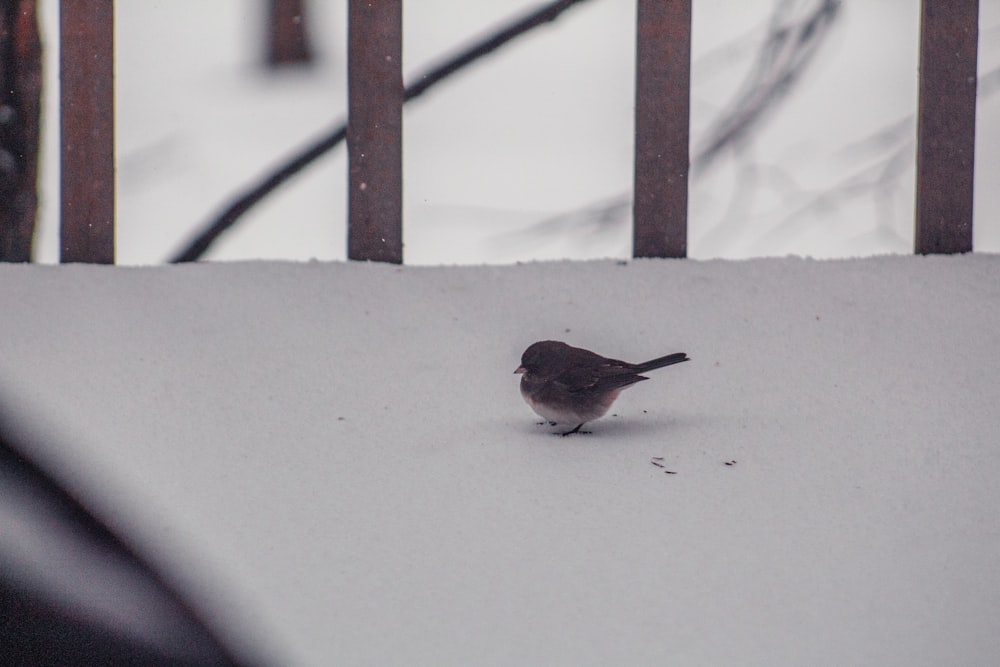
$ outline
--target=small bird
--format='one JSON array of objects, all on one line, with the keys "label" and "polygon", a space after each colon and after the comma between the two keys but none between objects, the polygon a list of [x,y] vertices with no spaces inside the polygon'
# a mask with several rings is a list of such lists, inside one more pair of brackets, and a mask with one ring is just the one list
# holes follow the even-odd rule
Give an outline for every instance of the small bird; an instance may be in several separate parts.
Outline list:
[{"label": "small bird", "polygon": [[521,364],[513,373],[521,374],[520,389],[523,398],[536,413],[553,424],[563,423],[576,424],[574,428],[561,434],[565,436],[578,432],[584,423],[597,419],[605,414],[623,389],[648,378],[640,373],[690,360],[685,353],[676,353],[637,364],[604,357],[588,350],[571,346],[563,342],[550,340],[533,343],[522,353]]}]

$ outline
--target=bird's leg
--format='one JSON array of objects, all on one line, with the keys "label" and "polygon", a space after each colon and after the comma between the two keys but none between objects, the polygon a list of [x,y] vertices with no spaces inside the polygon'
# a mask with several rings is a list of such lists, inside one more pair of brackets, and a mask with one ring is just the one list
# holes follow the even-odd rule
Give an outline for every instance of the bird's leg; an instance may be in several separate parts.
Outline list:
[{"label": "bird's leg", "polygon": [[561,434],[562,436],[566,436],[579,432],[584,423],[580,423],[574,428],[568,431]]}]

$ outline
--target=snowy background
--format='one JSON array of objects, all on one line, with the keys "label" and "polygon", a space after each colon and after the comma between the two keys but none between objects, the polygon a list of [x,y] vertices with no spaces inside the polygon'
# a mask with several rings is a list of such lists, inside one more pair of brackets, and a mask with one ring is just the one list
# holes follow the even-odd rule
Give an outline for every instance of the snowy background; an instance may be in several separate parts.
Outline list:
[{"label": "snowy background", "polygon": [[[692,187],[693,260],[553,262],[516,266],[404,267],[336,262],[226,262],[172,267],[0,266],[0,399],[38,436],[33,453],[66,480],[199,606],[222,635],[272,664],[551,665],[886,665],[993,664],[1000,655],[1000,512],[1000,256],[997,190],[996,96],[980,101],[974,256],[712,260],[762,254],[865,255],[910,251],[913,166],[891,188],[796,214],[817,196],[881,161],[865,138],[913,113],[916,97],[916,2],[849,2],[807,81],[750,146]],[[532,258],[628,256],[627,220],[588,234],[572,233],[579,212],[627,193],[631,182],[633,2],[594,0],[432,93],[406,112],[406,257],[412,263],[505,263]],[[313,70],[267,77],[257,68],[260,5],[239,0],[195,2],[118,2],[119,258],[125,264],[158,264],[234,192],[292,148],[325,131],[344,111],[343,2],[312,2],[326,60]],[[553,337],[634,362],[680,350],[693,358],[624,393],[613,413],[581,437],[554,437],[522,402],[513,371],[529,342]],[[282,190],[212,251],[214,259],[343,259],[345,162],[341,150]],[[694,143],[734,92],[766,22],[771,3],[698,1],[695,12]],[[529,2],[420,2],[407,2],[405,56],[409,72]],[[41,255],[56,259],[51,121]],[[981,72],[997,66],[997,1],[984,0]],[[54,2],[42,16],[52,28]]]},{"label": "snowy background", "polygon": [[[630,253],[629,209],[619,205],[607,225],[589,224],[583,212],[627,198],[632,182],[635,3],[630,0],[589,0],[463,72],[406,107],[404,119],[404,232],[407,263],[491,263],[548,258],[628,257]],[[176,0],[117,3],[118,262],[129,264],[159,263],[177,251],[195,230],[280,159],[342,121],[346,106],[346,9],[343,0],[311,1],[311,27],[320,62],[313,69],[275,74],[261,69],[263,2]],[[697,258],[798,254],[831,257],[911,252],[913,231],[913,116],[917,101],[918,5],[913,0],[844,1],[837,22],[796,91],[761,126],[754,140],[691,183],[689,252]],[[342,145],[258,207],[209,254],[212,259],[344,259],[346,252],[346,152]],[[693,12],[692,148],[697,151],[710,128],[736,96],[767,33],[769,18],[777,3],[770,0],[698,0]],[[1000,251],[1000,92],[1000,0],[981,1],[980,73],[993,75],[980,90],[976,158],[975,249]],[[404,7],[404,74],[418,72],[506,19],[536,5],[526,0],[416,0]],[[42,225],[37,256],[44,261],[57,260],[57,134],[56,1],[41,2],[49,61]],[[792,16],[800,16],[814,3],[798,2]]]}]

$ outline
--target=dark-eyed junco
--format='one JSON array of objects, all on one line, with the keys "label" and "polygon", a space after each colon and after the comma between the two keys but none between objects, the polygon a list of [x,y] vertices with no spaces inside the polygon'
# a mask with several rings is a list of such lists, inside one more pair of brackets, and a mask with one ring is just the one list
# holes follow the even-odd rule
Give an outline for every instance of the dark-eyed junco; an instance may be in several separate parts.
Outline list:
[{"label": "dark-eyed junco", "polygon": [[521,375],[520,390],[523,398],[536,413],[552,423],[575,424],[574,428],[561,435],[576,433],[584,423],[597,419],[605,414],[623,389],[648,378],[641,373],[689,360],[685,353],[676,353],[637,364],[604,357],[585,349],[574,347],[560,341],[540,341],[529,346],[522,355],[521,364],[514,372]]}]

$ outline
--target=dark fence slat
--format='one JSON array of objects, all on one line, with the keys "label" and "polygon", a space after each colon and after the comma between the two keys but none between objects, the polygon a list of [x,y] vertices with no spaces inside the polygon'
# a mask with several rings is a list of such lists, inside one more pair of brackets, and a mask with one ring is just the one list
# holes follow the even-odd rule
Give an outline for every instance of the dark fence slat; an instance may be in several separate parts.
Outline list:
[{"label": "dark fence slat", "polygon": [[292,64],[305,64],[313,62],[313,55],[307,28],[305,0],[269,0],[269,6],[267,32],[268,43],[267,64],[273,67]]},{"label": "dark fence slat", "polygon": [[919,96],[915,234],[915,252],[920,254],[968,252],[972,250],[973,182],[977,77],[978,0],[922,0],[920,51],[920,92]]},{"label": "dark fence slat", "polygon": [[348,124],[347,133],[349,166],[348,223],[348,255],[350,259],[402,263],[402,115],[403,93],[401,62],[402,56],[402,0],[349,0],[348,21]]},{"label": "dark fence slat", "polygon": [[65,262],[114,263],[115,218],[114,81],[114,5],[113,0],[63,0],[60,5],[60,78],[61,158],[61,242],[60,261]]},{"label": "dark fence slat", "polygon": [[687,222],[689,149],[691,34],[691,0],[638,0],[638,23],[637,34],[633,253],[634,257],[685,257],[687,252]]},{"label": "dark fence slat", "polygon": [[37,178],[42,77],[41,46],[34,0],[14,0],[0,3],[0,262],[27,262],[31,260],[38,197]]}]

